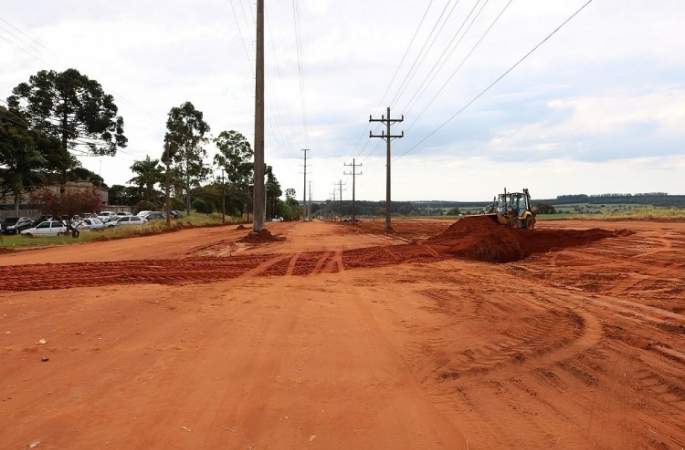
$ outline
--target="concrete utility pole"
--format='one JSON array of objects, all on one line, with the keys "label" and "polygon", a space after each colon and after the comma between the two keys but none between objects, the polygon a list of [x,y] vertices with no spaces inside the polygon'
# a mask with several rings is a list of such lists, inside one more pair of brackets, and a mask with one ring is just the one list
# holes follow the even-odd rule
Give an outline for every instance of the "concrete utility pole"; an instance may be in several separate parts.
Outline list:
[{"label": "concrete utility pole", "polygon": [[254,174],[253,209],[253,229],[252,233],[256,234],[264,230],[265,204],[264,167],[264,0],[257,0],[257,21],[256,54],[255,119]]},{"label": "concrete utility pole", "polygon": [[386,232],[392,232],[391,219],[391,138],[404,138],[404,132],[402,131],[401,135],[391,135],[391,124],[397,122],[402,122],[405,118],[397,119],[390,119],[390,107],[387,108],[387,118],[383,115],[381,119],[374,119],[371,115],[369,121],[372,122],[381,122],[385,123],[387,132],[385,131],[380,135],[375,135],[370,130],[370,138],[381,138],[386,139],[387,151],[386,178]]},{"label": "concrete utility pole", "polygon": [[166,224],[167,228],[171,228],[171,221],[170,198],[170,163],[169,146],[165,144],[166,164],[166,184],[165,191],[166,199],[165,203],[166,215]]},{"label": "concrete utility pole", "polygon": [[344,163],[344,166],[352,167],[352,173],[344,172],[345,175],[352,175],[352,182],[353,180],[352,189],[352,223],[356,222],[355,205],[355,195],[356,189],[355,185],[356,175],[362,175],[362,172],[356,173],[356,167],[361,167],[363,164],[356,165],[354,158],[352,164]]},{"label": "concrete utility pole", "polygon": [[345,185],[346,185],[346,183],[342,183],[342,180],[341,180],[337,183],[333,183],[339,187],[339,191],[340,211],[340,215],[342,221],[343,211],[342,194],[343,190],[342,186]]},{"label": "concrete utility pole", "polygon": [[309,184],[309,201],[307,206],[308,210],[308,215],[311,215],[312,209],[312,191],[311,184],[312,186],[312,182],[310,179]]},{"label": "concrete utility pole", "polygon": [[303,198],[303,219],[305,222],[308,218],[307,204],[306,200],[307,196],[307,180],[306,182],[307,174],[307,153],[310,149],[301,149],[304,153],[304,175]]},{"label": "concrete utility pole", "polygon": [[222,204],[222,224],[225,224],[225,194],[224,185],[225,187],[224,178],[224,170],[222,167],[221,172],[221,184]]}]

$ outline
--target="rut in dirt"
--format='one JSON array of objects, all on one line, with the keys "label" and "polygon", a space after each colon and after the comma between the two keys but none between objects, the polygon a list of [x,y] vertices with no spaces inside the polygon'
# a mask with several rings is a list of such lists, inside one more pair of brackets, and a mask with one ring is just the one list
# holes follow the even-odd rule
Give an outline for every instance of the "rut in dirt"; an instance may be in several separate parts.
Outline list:
[{"label": "rut in dirt", "polygon": [[26,291],[100,286],[116,284],[178,284],[222,281],[244,276],[283,276],[287,274],[305,276],[320,273],[335,273],[343,269],[382,267],[416,261],[435,261],[453,258],[459,258],[494,263],[505,263],[521,260],[533,254],[586,245],[598,240],[632,234],[625,230],[614,231],[602,229],[578,230],[528,230],[507,228],[496,224],[486,217],[475,217],[455,222],[445,231],[422,242],[347,250],[337,254],[333,252],[306,252],[295,255],[272,254],[239,256],[190,258],[171,260],[153,260],[88,263],[42,264],[0,267],[0,291]]}]

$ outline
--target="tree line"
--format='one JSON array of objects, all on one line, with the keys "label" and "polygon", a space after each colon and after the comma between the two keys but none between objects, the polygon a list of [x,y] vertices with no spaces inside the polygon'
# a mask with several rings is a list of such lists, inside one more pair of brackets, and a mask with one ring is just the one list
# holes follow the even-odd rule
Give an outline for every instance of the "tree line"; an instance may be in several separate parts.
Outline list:
[{"label": "tree line", "polygon": [[[5,103],[7,107],[0,104],[0,195],[13,197],[18,211],[23,193],[39,191],[43,186],[60,185],[60,197],[68,197],[65,186],[71,181],[89,181],[96,187],[107,188],[102,177],[82,167],[76,156],[115,156],[117,151],[127,147],[128,140],[124,133],[124,123],[112,96],[105,93],[100,84],[73,68],[62,72],[43,70],[16,86]],[[134,175],[128,182],[129,186],[115,185],[109,188],[109,204],[128,205],[135,209],[164,209],[166,199],[170,198],[174,209],[184,209],[188,215],[193,208],[199,212],[225,211],[229,215],[243,217],[251,212],[254,181],[253,151],[245,136],[234,130],[222,131],[213,137],[201,111],[197,110],[190,101],[169,110],[163,144],[158,158],[147,156],[130,167]],[[286,200],[281,200],[283,191],[271,167],[265,164],[267,217],[297,218],[300,213],[294,190],[287,190]],[[208,161],[206,147],[210,142],[217,146],[218,152],[212,161]]]}]

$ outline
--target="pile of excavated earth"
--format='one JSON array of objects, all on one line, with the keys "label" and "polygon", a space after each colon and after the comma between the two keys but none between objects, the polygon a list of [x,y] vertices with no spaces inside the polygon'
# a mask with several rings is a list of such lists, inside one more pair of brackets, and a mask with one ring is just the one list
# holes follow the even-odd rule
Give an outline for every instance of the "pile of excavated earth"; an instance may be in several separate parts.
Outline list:
[{"label": "pile of excavated earth", "polygon": [[563,230],[541,229],[532,231],[523,229],[514,229],[502,226],[496,223],[488,216],[471,216],[454,223],[444,232],[427,240],[426,243],[432,245],[438,253],[482,261],[503,263],[524,259],[532,254],[588,244],[594,241],[615,236],[629,234],[626,230],[614,231],[602,229],[576,230]]}]

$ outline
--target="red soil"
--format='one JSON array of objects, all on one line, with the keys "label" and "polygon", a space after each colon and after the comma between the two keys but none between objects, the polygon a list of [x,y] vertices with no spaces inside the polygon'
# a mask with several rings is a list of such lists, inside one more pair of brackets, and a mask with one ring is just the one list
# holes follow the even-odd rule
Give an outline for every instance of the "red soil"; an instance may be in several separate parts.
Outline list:
[{"label": "red soil", "polygon": [[439,253],[483,261],[500,263],[517,261],[536,253],[541,253],[576,246],[586,245],[594,241],[610,237],[629,234],[626,230],[620,231],[613,231],[602,229],[576,230],[558,230],[540,229],[536,230],[514,229],[496,224],[487,216],[475,216],[460,220],[451,225],[446,231],[426,241],[426,243],[434,246]]},{"label": "red soil", "polygon": [[[512,230],[476,219],[454,223],[444,220],[395,220],[393,235],[385,234],[383,221],[365,221],[354,226],[318,222],[268,224],[272,234],[287,236],[287,240],[254,244],[237,242],[246,235],[233,224],[222,227],[184,227],[173,233],[0,254],[0,416],[0,449],[329,449],[457,450],[486,449],[682,449],[685,445],[685,223],[626,222],[612,225],[635,233],[596,230],[607,222],[545,221],[534,231]],[[495,261],[524,258],[504,265],[467,259]]]},{"label": "red soil", "polygon": [[286,239],[284,237],[276,236],[271,234],[266,228],[258,232],[252,231],[242,238],[238,240],[238,242],[249,243],[264,243],[277,241]]}]

